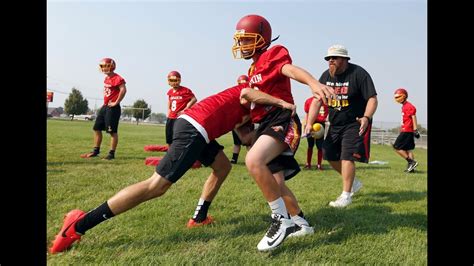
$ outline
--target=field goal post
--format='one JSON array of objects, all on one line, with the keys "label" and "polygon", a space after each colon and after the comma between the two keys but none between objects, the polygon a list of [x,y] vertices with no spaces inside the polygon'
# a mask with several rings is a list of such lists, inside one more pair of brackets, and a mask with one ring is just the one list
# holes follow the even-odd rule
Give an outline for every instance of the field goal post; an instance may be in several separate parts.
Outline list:
[{"label": "field goal post", "polygon": [[[123,106],[122,111],[121,117],[123,116],[123,112],[126,110],[141,110],[142,112],[142,121],[144,121],[144,114],[145,110],[151,110],[151,108],[139,108],[131,106]],[[131,120],[130,122],[132,122]],[[133,118],[133,115],[132,116]]]}]

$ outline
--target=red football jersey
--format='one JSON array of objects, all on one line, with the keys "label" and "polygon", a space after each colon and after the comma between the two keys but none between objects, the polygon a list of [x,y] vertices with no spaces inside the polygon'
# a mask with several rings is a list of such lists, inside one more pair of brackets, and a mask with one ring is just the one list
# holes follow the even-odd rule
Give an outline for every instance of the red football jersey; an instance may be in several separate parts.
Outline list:
[{"label": "red football jersey", "polygon": [[412,116],[417,114],[416,113],[416,109],[414,105],[407,101],[404,102],[402,106],[402,117],[401,132],[414,132],[413,127],[413,121]]},{"label": "red football jersey", "polygon": [[243,116],[249,114],[249,110],[240,104],[240,93],[242,89],[247,87],[246,84],[242,84],[227,89],[219,93],[210,96],[198,102],[188,109],[186,109],[180,117],[185,119],[195,126],[199,130],[206,140],[208,142],[217,138],[229,132],[238,124],[242,121]]},{"label": "red football jersey", "polygon": [[104,105],[107,105],[110,101],[115,102],[118,97],[120,91],[119,86],[126,83],[124,79],[119,75],[115,73],[112,77],[106,76],[104,80]]},{"label": "red football jersey", "polygon": [[[292,63],[292,60],[286,48],[280,45],[275,45],[260,55],[257,61],[249,68],[250,87],[266,93],[276,98],[282,99],[289,103],[294,103],[293,97],[291,91],[290,79],[281,73],[281,69],[284,65]],[[252,103],[250,111],[252,122],[257,123],[261,121],[268,113],[278,107],[270,105],[264,105]]]},{"label": "red football jersey", "polygon": [[172,119],[176,119],[178,117],[178,113],[184,109],[190,100],[194,97],[195,97],[194,93],[189,89],[185,87],[181,86],[178,90],[176,90],[172,88],[167,92],[168,98],[170,104],[170,108],[168,111],[168,118]]},{"label": "red football jersey", "polygon": [[[324,123],[329,113],[328,108],[328,106],[323,103],[322,104],[319,111],[315,121],[316,122],[320,123]],[[314,97],[310,97],[305,101],[304,108],[305,113],[309,113],[310,106],[312,102],[315,98]]]}]

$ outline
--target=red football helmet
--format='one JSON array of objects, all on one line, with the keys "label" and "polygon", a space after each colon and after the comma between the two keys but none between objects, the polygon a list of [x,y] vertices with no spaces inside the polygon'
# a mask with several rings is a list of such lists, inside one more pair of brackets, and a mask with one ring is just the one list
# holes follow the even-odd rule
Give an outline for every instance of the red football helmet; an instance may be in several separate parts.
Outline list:
[{"label": "red football helmet", "polygon": [[175,88],[180,86],[181,78],[181,76],[179,72],[177,71],[172,71],[167,75],[168,83],[171,87]]},{"label": "red football helmet", "polygon": [[398,88],[394,93],[394,97],[396,102],[401,103],[405,102],[408,96],[408,92],[404,89],[402,88]]},{"label": "red football helmet", "polygon": [[99,66],[99,67],[102,73],[107,74],[115,70],[116,66],[116,64],[114,60],[110,58],[104,58],[100,61]]},{"label": "red football helmet", "polygon": [[249,81],[249,80],[248,76],[244,75],[242,75],[238,77],[237,83],[240,84],[248,83]]},{"label": "red football helmet", "polygon": [[232,48],[233,55],[235,59],[250,59],[256,52],[265,51],[271,43],[272,30],[270,25],[268,21],[263,17],[258,15],[247,15],[240,19],[236,26],[236,31],[234,35],[234,44]]}]

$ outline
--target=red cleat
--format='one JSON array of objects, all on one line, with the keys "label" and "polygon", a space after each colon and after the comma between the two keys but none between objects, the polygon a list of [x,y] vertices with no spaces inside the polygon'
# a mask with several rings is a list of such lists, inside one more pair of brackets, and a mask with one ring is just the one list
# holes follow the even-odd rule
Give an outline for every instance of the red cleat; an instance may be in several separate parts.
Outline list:
[{"label": "red cleat", "polygon": [[191,228],[210,224],[214,222],[214,220],[212,216],[208,215],[205,220],[201,222],[197,222],[193,219],[192,218],[188,221],[187,226],[187,228]]},{"label": "red cleat", "polygon": [[323,170],[322,165],[318,164],[317,167],[318,170]]},{"label": "red cleat", "polygon": [[75,226],[78,221],[83,218],[87,214],[81,210],[75,209],[66,214],[61,230],[56,236],[52,246],[50,249],[50,253],[54,254],[65,250],[69,248],[75,241],[80,240],[81,237],[82,236],[75,231]]}]

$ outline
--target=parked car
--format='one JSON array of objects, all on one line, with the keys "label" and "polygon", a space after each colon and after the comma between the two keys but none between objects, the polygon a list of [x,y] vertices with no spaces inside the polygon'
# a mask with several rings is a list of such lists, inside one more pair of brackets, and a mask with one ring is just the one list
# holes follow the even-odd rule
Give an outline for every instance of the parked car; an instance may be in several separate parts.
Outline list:
[{"label": "parked car", "polygon": [[92,121],[97,117],[93,114],[89,115],[74,115],[74,118],[73,115],[70,115],[71,121],[72,119],[79,120],[85,120]]}]

